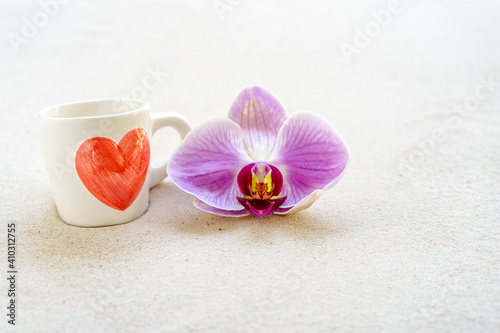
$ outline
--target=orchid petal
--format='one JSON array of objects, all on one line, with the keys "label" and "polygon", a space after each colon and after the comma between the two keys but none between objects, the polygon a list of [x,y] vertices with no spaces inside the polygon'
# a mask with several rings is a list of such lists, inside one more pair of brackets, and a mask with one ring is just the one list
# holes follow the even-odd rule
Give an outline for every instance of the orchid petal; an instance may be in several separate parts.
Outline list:
[{"label": "orchid petal", "polygon": [[275,144],[278,133],[287,116],[283,107],[280,103],[271,93],[260,87],[251,87],[243,90],[238,96],[232,106],[229,113],[229,118],[238,124],[241,128],[243,132],[243,136],[244,146],[247,153],[254,161],[262,160],[264,161],[268,159]]},{"label": "orchid petal", "polygon": [[211,206],[195,197],[193,204],[196,208],[217,215],[222,216],[233,217],[237,217],[246,216],[250,214],[245,210],[247,209],[235,210],[226,210],[218,208]]},{"label": "orchid petal", "polygon": [[236,179],[241,168],[251,162],[243,150],[242,133],[237,124],[225,118],[221,118],[207,122],[189,133],[172,157],[168,167],[168,174],[176,185],[186,192],[193,195],[210,206],[225,210],[241,210],[241,206],[235,197],[240,195]]},{"label": "orchid petal", "polygon": [[284,179],[284,184],[282,196],[288,196],[282,208],[293,207],[317,190],[325,190],[330,188],[339,181],[349,161],[349,151],[343,140],[328,121],[321,116],[310,113],[300,112],[292,115],[283,125],[278,135],[274,153],[269,163],[274,165],[282,171]]}]

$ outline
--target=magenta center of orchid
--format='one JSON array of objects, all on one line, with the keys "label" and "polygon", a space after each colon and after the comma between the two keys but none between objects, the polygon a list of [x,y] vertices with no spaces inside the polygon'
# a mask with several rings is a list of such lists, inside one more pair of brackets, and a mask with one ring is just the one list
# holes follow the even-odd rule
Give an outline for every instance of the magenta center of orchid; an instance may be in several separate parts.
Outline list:
[{"label": "magenta center of orchid", "polygon": [[287,197],[281,197],[281,193],[283,188],[283,177],[278,168],[264,162],[257,162],[249,164],[241,169],[237,177],[238,187],[244,197],[237,197],[238,200],[247,211],[254,215],[262,216],[274,213],[283,203]]}]

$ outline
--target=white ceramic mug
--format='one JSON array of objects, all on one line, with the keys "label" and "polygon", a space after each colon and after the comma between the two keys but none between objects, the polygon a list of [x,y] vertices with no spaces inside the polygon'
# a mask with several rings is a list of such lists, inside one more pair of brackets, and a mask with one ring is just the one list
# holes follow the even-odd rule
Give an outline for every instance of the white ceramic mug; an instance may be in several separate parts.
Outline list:
[{"label": "white ceramic mug", "polygon": [[151,154],[150,139],[157,130],[163,127],[174,127],[183,139],[190,130],[190,124],[183,116],[173,113],[164,113],[152,114],[148,103],[137,100],[105,99],[70,103],[50,107],[38,112],[38,122],[43,153],[57,209],[62,220],[71,225],[89,227],[112,225],[131,221],[141,216],[147,210],[149,203],[149,189],[163,180],[166,176],[166,162],[157,166],[150,166]]}]

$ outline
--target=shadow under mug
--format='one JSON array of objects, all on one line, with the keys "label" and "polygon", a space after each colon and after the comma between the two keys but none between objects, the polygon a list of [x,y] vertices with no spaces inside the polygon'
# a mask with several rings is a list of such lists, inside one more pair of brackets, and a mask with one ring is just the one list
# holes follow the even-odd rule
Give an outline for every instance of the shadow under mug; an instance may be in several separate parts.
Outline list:
[{"label": "shadow under mug", "polygon": [[164,127],[173,127],[183,139],[191,129],[189,121],[181,115],[174,113],[151,113],[149,104],[139,100],[104,99],[69,103],[54,106],[41,110],[38,114],[38,124],[43,153],[51,186],[59,216],[68,224],[85,227],[93,227],[120,224],[134,220],[144,214],[149,205],[149,189],[167,177],[166,162],[160,165],[150,166],[151,154],[150,140],[156,131]]}]

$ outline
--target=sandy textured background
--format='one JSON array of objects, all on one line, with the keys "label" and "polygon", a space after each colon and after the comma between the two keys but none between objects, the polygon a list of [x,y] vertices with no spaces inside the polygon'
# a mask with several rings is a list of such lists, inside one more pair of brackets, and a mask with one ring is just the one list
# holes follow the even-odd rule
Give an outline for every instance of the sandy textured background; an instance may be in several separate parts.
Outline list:
[{"label": "sandy textured background", "polygon": [[[220,18],[211,1],[73,1],[59,7],[57,14],[15,50],[8,38],[10,32],[21,36],[24,23],[42,10],[37,1],[4,1],[0,4],[1,178],[2,226],[1,238],[0,331],[6,331],[6,223],[16,221],[18,241],[18,332],[249,332],[403,332],[491,332],[500,331],[500,5],[495,1],[401,1],[401,11],[348,63],[340,48],[341,42],[352,44],[356,31],[373,20],[370,12],[386,9],[389,1],[237,1],[221,0],[235,5]],[[166,72],[159,85],[142,96],[157,111],[171,110],[183,113],[195,126],[214,116],[225,116],[241,87],[259,83],[274,92],[290,112],[307,109],[327,116],[349,144],[353,156],[348,172],[335,188],[325,193],[310,209],[292,216],[232,219],[215,217],[191,207],[191,199],[167,180],[152,190],[150,210],[141,218],[128,224],[105,228],[83,229],[66,225],[57,217],[36,133],[36,112],[43,107],[74,100],[137,95],[149,68]],[[154,138],[154,160],[159,161],[173,151],[179,140],[171,130],[164,130]],[[474,106],[474,92],[483,79],[491,82],[489,94]],[[468,102],[468,115],[449,110]]]}]

